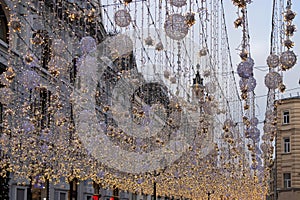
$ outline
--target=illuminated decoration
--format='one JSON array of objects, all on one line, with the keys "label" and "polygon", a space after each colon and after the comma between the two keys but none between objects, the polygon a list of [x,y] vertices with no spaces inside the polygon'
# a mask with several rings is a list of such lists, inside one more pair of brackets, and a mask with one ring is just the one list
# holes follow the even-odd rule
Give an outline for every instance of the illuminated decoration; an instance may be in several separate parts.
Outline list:
[{"label": "illuminated decoration", "polygon": [[164,48],[163,44],[160,42],[156,44],[155,49],[159,51],[163,50]]},{"label": "illuminated decoration", "polygon": [[129,13],[130,12],[128,12],[125,10],[120,10],[116,12],[114,17],[115,21],[116,24],[121,27],[125,27],[129,26],[131,21],[131,17]]},{"label": "illuminated decoration", "polygon": [[250,58],[249,57],[246,61],[242,61],[238,66],[237,70],[238,74],[241,78],[247,78],[245,79],[252,77],[253,75],[253,69],[254,63],[252,59]]},{"label": "illuminated decoration", "polygon": [[152,36],[148,36],[145,40],[145,44],[149,46],[153,46],[154,44],[154,40],[150,37]]},{"label": "illuminated decoration", "polygon": [[281,66],[283,70],[286,70],[291,68],[296,64],[297,58],[294,52],[292,51],[286,51],[281,54],[280,59]]},{"label": "illuminated decoration", "polygon": [[12,29],[14,32],[20,32],[21,30],[21,24],[19,19],[17,18],[12,18],[9,24],[9,25]]},{"label": "illuminated decoration", "polygon": [[[249,48],[245,48],[241,53],[241,64],[247,71],[239,73],[248,78],[242,78],[239,86],[236,84],[232,65],[230,55],[222,1],[216,0],[209,0],[198,3],[191,1],[120,1],[114,0],[110,5],[101,4],[97,1],[60,1],[55,3],[51,1],[28,1],[25,6],[16,0],[12,0],[10,24],[12,30],[9,37],[8,66],[0,77],[1,85],[0,101],[3,105],[3,133],[0,137],[1,157],[0,166],[6,166],[0,172],[3,177],[8,171],[13,173],[12,182],[20,185],[54,183],[60,183],[62,177],[70,183],[90,180],[106,189],[116,188],[133,193],[153,194],[153,182],[157,185],[156,191],[157,195],[178,198],[200,199],[209,195],[213,198],[248,199],[259,199],[266,194],[265,188],[257,180],[253,171],[261,168],[258,145],[259,141],[258,121],[255,117],[251,102],[252,94],[256,84],[253,74],[254,62],[251,58]],[[246,101],[242,102],[239,96],[238,87],[244,92]],[[274,127],[270,122],[265,128],[272,131]],[[39,182],[31,178],[39,176]],[[244,115],[244,111],[253,113]],[[242,107],[248,107],[247,111]]]},{"label": "illuminated decoration", "polygon": [[279,56],[274,54],[272,54],[268,56],[267,60],[267,64],[270,68],[274,68],[278,67],[280,63]]},{"label": "illuminated decoration", "polygon": [[164,27],[167,35],[172,39],[176,40],[180,40],[184,38],[188,33],[188,26],[186,22],[185,17],[180,14],[171,14],[173,15],[169,15],[165,22]]},{"label": "illuminated decoration", "polygon": [[254,75],[253,71],[254,65],[254,61],[251,57],[250,51],[248,22],[247,19],[247,5],[251,3],[251,1],[243,0],[233,0],[233,4],[237,6],[239,11],[238,14],[239,14],[238,18],[234,22],[235,28],[241,27],[243,36],[241,45],[240,54],[241,61],[238,65],[237,69],[237,73],[241,78],[239,84],[241,93],[241,97],[244,102],[243,122],[244,128],[244,135],[247,139],[247,146],[250,153],[251,159],[251,165],[250,169],[253,170],[254,177],[253,175],[254,182],[257,182],[263,178],[258,176],[258,174],[262,173],[262,163],[260,162],[261,158],[261,153],[256,151],[257,148],[259,148],[260,138],[260,132],[257,127],[259,122],[255,116],[255,95],[254,91],[257,84]]},{"label": "illuminated decoration", "polygon": [[176,7],[181,7],[186,5],[187,4],[187,0],[169,0],[170,4]]},{"label": "illuminated decoration", "polygon": [[255,78],[251,76],[251,77],[247,79],[248,78],[242,78],[239,83],[241,91],[244,92],[253,92],[255,88],[257,83],[256,84],[256,80]]},{"label": "illuminated decoration", "polygon": [[[270,177],[271,171],[275,167],[274,156],[274,148],[273,141],[276,140],[277,130],[277,105],[281,101],[275,101],[276,92],[277,88],[279,92],[284,92],[286,88],[283,82],[284,73],[282,72],[290,69],[296,64],[297,58],[295,54],[291,49],[294,45],[290,37],[294,35],[295,27],[292,22],[295,17],[295,13],[291,10],[292,2],[291,0],[285,2],[281,0],[277,0],[273,2],[272,30],[271,39],[270,54],[267,59],[267,64],[269,68],[269,72],[265,75],[265,84],[268,88],[266,112],[265,113],[265,122],[263,128],[263,133],[262,137],[263,143],[259,146],[263,154],[263,159],[265,171],[265,182],[269,182],[272,181],[272,177]],[[286,2],[286,6],[282,6],[285,4]],[[272,193],[269,190],[268,193]]]},{"label": "illuminated decoration", "polygon": [[187,13],[186,16],[186,22],[189,27],[193,26],[196,22],[195,17],[195,13]]},{"label": "illuminated decoration", "polygon": [[281,82],[282,84],[282,79],[281,75],[277,72],[269,72],[265,77],[265,85],[270,89],[277,89],[279,86]]}]

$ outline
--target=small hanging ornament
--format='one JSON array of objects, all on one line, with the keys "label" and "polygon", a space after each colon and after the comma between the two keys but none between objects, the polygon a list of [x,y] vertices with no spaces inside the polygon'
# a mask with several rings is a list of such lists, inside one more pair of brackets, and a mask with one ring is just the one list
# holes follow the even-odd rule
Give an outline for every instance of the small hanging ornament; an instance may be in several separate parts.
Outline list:
[{"label": "small hanging ornament", "polygon": [[8,81],[12,81],[16,75],[15,72],[12,67],[8,67],[7,71],[5,73],[5,77]]},{"label": "small hanging ornament", "polygon": [[241,17],[237,18],[234,22],[235,29],[236,28],[237,28],[241,26],[243,22],[243,18]]},{"label": "small hanging ornament", "polygon": [[126,27],[130,25],[131,19],[131,17],[128,11],[127,13],[127,10],[119,10],[115,13],[114,18],[115,22],[118,26],[122,27]]},{"label": "small hanging ornament", "polygon": [[149,46],[153,46],[154,45],[154,41],[151,36],[148,36],[145,40],[145,44]]},{"label": "small hanging ornament", "polygon": [[31,53],[27,53],[23,58],[24,62],[28,65],[29,65],[33,62],[34,58],[32,54]]},{"label": "small hanging ornament", "polygon": [[294,42],[289,39],[286,39],[284,42],[284,46],[285,46],[289,49],[293,47],[294,46]]},{"label": "small hanging ornament", "polygon": [[245,0],[232,0],[234,5],[239,7],[240,8],[244,8],[246,5],[247,1]]},{"label": "small hanging ornament", "polygon": [[186,14],[186,22],[189,27],[193,26],[195,23],[196,22],[195,17],[195,13],[190,12]]},{"label": "small hanging ornament", "polygon": [[287,25],[286,28],[286,35],[289,36],[293,36],[293,35],[296,30],[296,29],[295,25]]},{"label": "small hanging ornament", "polygon": [[244,61],[246,61],[248,57],[248,53],[244,48],[240,54],[240,58]]},{"label": "small hanging ornament", "polygon": [[32,44],[36,45],[40,45],[44,43],[44,39],[42,34],[40,33],[36,33],[32,39],[31,40]]},{"label": "small hanging ornament", "polygon": [[157,43],[155,49],[158,51],[160,51],[164,49],[162,42],[158,42],[160,43]]},{"label": "small hanging ornament", "polygon": [[279,86],[279,90],[281,93],[285,92],[286,88],[286,86],[282,83],[280,83]]},{"label": "small hanging ornament", "polygon": [[292,21],[295,17],[296,15],[293,11],[289,9],[290,10],[287,10],[284,16],[284,19],[287,21]]},{"label": "small hanging ornament", "polygon": [[21,30],[21,24],[19,19],[17,18],[12,18],[10,22],[9,23],[10,28],[11,27],[14,32],[20,32]]},{"label": "small hanging ornament", "polygon": [[208,55],[207,54],[207,50],[208,49],[204,48],[199,51],[199,55],[200,57]]},{"label": "small hanging ornament", "polygon": [[168,79],[170,78],[170,74],[171,74],[169,70],[164,70],[164,76],[167,80]]}]

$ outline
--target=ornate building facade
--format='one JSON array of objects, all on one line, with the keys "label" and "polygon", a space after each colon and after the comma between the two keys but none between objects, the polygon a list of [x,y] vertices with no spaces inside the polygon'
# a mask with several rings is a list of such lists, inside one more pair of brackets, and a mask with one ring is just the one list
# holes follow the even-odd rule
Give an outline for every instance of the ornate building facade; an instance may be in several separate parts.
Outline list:
[{"label": "ornate building facade", "polygon": [[283,200],[288,199],[295,200],[300,198],[300,137],[299,133],[300,129],[300,100],[299,96],[292,97],[278,100],[278,108],[277,106],[278,120],[277,124],[278,130],[276,140],[276,160],[273,171],[275,172],[273,176],[276,184],[274,187],[276,191],[275,192],[274,199]]}]

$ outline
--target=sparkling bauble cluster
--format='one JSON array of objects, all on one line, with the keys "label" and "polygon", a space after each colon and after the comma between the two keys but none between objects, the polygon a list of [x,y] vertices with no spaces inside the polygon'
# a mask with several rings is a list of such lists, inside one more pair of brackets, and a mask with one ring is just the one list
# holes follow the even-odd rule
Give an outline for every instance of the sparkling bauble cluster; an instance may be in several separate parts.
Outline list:
[{"label": "sparkling bauble cluster", "polygon": [[184,38],[188,33],[189,27],[186,22],[186,18],[180,14],[171,14],[173,15],[169,15],[166,20],[164,26],[167,36],[168,36],[172,39],[176,40],[180,40]]}]

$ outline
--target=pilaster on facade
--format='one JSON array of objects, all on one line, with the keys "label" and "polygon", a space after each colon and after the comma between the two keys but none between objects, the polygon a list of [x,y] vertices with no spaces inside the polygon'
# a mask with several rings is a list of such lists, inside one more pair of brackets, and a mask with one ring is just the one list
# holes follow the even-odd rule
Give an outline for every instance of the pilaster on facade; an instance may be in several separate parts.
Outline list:
[{"label": "pilaster on facade", "polygon": [[278,200],[282,200],[287,199],[295,200],[300,198],[300,133],[300,98],[299,96],[278,100],[279,106],[278,104],[277,110],[278,114],[277,123],[278,130],[276,138],[276,173],[277,179],[276,184],[277,188]]}]

